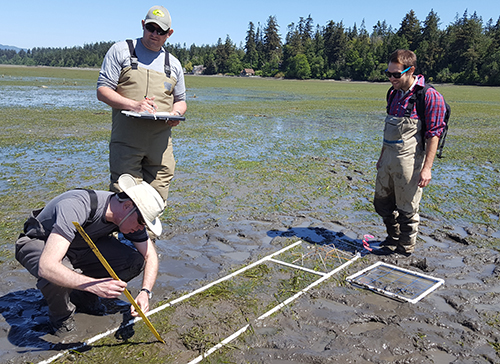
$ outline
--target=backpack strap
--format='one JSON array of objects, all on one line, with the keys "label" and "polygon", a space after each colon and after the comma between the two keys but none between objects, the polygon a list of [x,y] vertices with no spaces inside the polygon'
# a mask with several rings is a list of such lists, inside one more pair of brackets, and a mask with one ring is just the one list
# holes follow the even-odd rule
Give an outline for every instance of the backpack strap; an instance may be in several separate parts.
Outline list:
[{"label": "backpack strap", "polygon": [[392,85],[388,91],[387,90],[386,99],[387,102],[386,109],[388,115],[389,113],[390,106],[395,96],[395,93],[393,92],[394,88]]},{"label": "backpack strap", "polygon": [[130,54],[131,62],[132,69],[135,70],[138,68],[138,59],[135,50],[134,44],[132,39],[127,39],[126,42],[127,42]]},{"label": "backpack strap", "polygon": [[405,113],[405,117],[410,117],[416,102],[416,108],[417,114],[419,118],[422,122],[425,128],[425,94],[428,88],[433,86],[425,84],[425,86],[423,87],[416,85],[414,86],[418,89],[410,97]]},{"label": "backpack strap", "polygon": [[417,86],[415,86],[420,88],[413,94],[416,95],[415,99],[417,104],[416,105],[416,110],[420,120],[424,123],[425,123],[425,94],[429,88],[434,88],[433,86],[429,84],[425,84],[424,87]]},{"label": "backpack strap", "polygon": [[446,111],[445,114],[445,127],[440,137],[438,146],[437,155],[438,158],[442,158],[442,152],[445,144],[445,140],[447,135],[448,129],[449,120],[451,113],[451,108],[449,104],[445,102]]}]

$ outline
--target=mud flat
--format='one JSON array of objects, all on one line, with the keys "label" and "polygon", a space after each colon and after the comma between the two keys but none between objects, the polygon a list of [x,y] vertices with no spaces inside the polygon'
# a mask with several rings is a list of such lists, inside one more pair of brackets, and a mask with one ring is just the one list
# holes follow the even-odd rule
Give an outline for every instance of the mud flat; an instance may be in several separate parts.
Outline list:
[{"label": "mud flat", "polygon": [[[311,276],[270,267],[252,271],[241,279],[213,288],[190,300],[149,317],[168,345],[159,344],[141,322],[82,347],[77,344],[128,322],[126,302],[105,301],[108,311],[104,317],[77,313],[77,331],[62,342],[46,333],[47,307],[32,278],[13,258],[13,243],[28,213],[62,191],[76,187],[107,188],[107,144],[110,120],[109,110],[89,100],[90,108],[79,109],[71,106],[2,107],[4,117],[0,134],[1,169],[0,190],[3,208],[0,214],[1,259],[0,312],[0,361],[7,363],[40,362],[65,352],[55,363],[116,362],[187,363],[248,323],[252,327],[229,344],[203,360],[208,363],[494,363],[500,361],[500,246],[499,139],[500,93],[495,87],[480,96],[481,88],[442,86],[456,116],[454,128],[450,130],[444,159],[436,161],[431,185],[423,192],[421,230],[416,251],[411,257],[374,255],[362,247],[363,235],[374,235],[373,244],[385,237],[382,225],[371,204],[375,175],[375,165],[380,146],[386,85],[327,82],[299,82],[188,77],[189,112],[185,124],[174,130],[174,147],[178,164],[167,210],[163,216],[164,234],[156,241],[161,263],[153,304],[157,308],[301,239],[319,249],[333,243],[342,254],[361,253],[361,258],[266,319],[254,320],[262,313],[308,285]],[[445,284],[416,304],[401,302],[347,283],[344,278],[380,260],[398,266],[445,280]],[[70,88],[75,97],[86,97],[85,78],[74,86],[65,75],[65,82],[43,80],[49,93],[54,88]],[[2,86],[2,93],[16,83],[15,93],[28,91],[42,81],[15,77]],[[133,296],[140,287],[140,279],[129,284]]]}]

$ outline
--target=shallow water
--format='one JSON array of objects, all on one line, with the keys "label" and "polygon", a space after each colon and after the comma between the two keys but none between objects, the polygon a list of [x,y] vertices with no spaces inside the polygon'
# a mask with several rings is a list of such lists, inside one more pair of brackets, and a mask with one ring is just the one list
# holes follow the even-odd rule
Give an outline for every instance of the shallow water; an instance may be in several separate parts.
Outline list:
[{"label": "shallow water", "polygon": [[108,106],[97,100],[95,88],[87,86],[49,86],[45,87],[39,86],[3,86],[0,81],[0,93],[2,96],[0,99],[0,107],[44,108],[46,109],[55,108],[69,108],[93,110],[109,110]]}]

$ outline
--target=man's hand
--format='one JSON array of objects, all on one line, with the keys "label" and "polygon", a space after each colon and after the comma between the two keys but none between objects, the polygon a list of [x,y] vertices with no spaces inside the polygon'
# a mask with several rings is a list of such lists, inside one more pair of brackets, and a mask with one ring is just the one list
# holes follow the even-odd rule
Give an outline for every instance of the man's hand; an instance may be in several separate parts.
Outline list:
[{"label": "man's hand", "polygon": [[[170,127],[174,127],[179,125],[180,124],[180,120],[167,120],[167,125]],[[170,113],[173,115],[178,115],[175,113]]]},{"label": "man's hand", "polygon": [[[149,311],[149,299],[148,294],[144,291],[140,291],[135,300],[141,309],[143,313],[145,313]],[[131,315],[134,317],[140,316],[133,305],[131,307]]]},{"label": "man's hand", "polygon": [[154,101],[155,97],[154,96],[150,98],[145,96],[144,100],[140,101],[138,105],[137,106],[138,109],[132,111],[141,112],[147,112],[151,114],[155,114],[158,108],[158,107]]},{"label": "man's hand", "polygon": [[81,288],[88,292],[93,293],[100,297],[105,298],[117,298],[123,293],[127,286],[127,283],[123,281],[112,279],[114,278],[106,278],[102,279],[98,279],[91,283],[87,284]]},{"label": "man's hand", "polygon": [[422,187],[426,187],[430,182],[432,177],[431,169],[427,168],[423,168],[420,174],[420,178],[418,186],[424,188]]},{"label": "man's hand", "polygon": [[425,161],[422,169],[420,173],[419,187],[426,187],[430,183],[432,176],[432,172],[431,172],[435,155],[436,155],[437,148],[439,141],[439,137],[435,136],[430,138],[426,142],[426,152]]}]

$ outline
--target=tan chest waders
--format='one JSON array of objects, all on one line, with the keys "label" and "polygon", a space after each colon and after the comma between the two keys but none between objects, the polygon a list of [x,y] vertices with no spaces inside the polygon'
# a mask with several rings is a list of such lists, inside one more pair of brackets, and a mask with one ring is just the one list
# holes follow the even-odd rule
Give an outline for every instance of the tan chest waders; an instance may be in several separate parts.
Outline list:
[{"label": "tan chest waders", "polygon": [[422,194],[422,190],[418,185],[425,155],[420,131],[421,127],[420,120],[407,117],[396,117],[388,115],[385,120],[384,137],[384,150],[379,165],[376,182],[374,204],[377,213],[381,215],[386,226],[389,238],[408,252],[413,251],[418,231],[419,217],[419,205]]},{"label": "tan chest waders", "polygon": [[[110,166],[111,178],[110,191],[120,191],[117,184],[118,177],[124,173],[128,173],[140,180],[144,180],[156,188],[166,202],[170,182],[174,175],[175,165],[171,136],[171,129],[165,121],[127,117],[121,114],[121,110],[113,109],[112,114],[112,130],[110,142]],[[139,67],[135,55],[135,50],[131,48],[131,66],[127,67],[122,70],[116,91],[124,97],[139,101],[146,97],[153,98],[158,107],[158,111],[171,112],[173,104],[173,90],[178,80],[171,77],[170,68],[165,61],[165,73]],[[164,56],[168,58],[168,52],[165,52]]]}]

